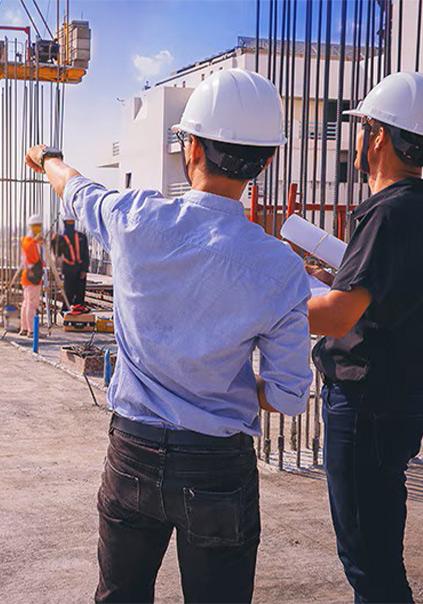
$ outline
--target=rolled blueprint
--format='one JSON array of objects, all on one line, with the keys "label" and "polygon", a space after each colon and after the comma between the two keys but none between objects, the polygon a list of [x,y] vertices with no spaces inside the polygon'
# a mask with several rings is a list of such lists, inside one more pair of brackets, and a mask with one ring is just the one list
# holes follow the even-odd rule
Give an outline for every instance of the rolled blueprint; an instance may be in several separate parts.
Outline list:
[{"label": "rolled blueprint", "polygon": [[309,254],[319,259],[335,269],[339,269],[347,246],[346,243],[337,238],[299,216],[294,214],[289,217],[284,223],[281,230],[282,237],[290,242],[306,251]]}]

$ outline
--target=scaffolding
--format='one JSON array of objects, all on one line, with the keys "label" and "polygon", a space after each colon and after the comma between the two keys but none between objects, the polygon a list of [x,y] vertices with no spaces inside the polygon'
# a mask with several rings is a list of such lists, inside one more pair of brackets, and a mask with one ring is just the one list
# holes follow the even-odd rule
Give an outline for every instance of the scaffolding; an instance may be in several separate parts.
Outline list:
[{"label": "scaffolding", "polygon": [[[90,31],[87,21],[69,21],[69,0],[65,4],[63,21],[61,25],[61,1],[56,0],[56,37],[52,32],[37,3],[33,0],[37,14],[32,15],[25,2],[20,0],[30,24],[19,27],[3,26],[0,22],[0,31],[6,35],[0,41],[0,103],[1,137],[0,164],[0,295],[2,315],[4,306],[17,303],[20,298],[19,280],[15,276],[20,267],[20,241],[25,232],[27,220],[30,214],[39,212],[43,216],[45,228],[51,234],[52,227],[57,224],[59,202],[42,174],[36,174],[27,168],[24,162],[26,150],[31,146],[42,143],[61,148],[63,144],[65,97],[66,84],[78,83],[86,73],[90,56]],[[50,39],[43,39],[37,26],[40,19],[49,35]],[[50,295],[54,289],[50,282]]]}]

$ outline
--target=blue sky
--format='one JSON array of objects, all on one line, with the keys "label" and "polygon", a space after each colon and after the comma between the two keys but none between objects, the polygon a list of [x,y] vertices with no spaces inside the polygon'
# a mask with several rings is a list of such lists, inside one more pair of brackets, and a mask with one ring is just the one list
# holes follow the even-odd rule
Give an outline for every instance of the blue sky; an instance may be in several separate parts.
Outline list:
[{"label": "blue sky", "polygon": [[[88,73],[80,85],[66,87],[65,154],[69,161],[90,176],[108,181],[106,171],[96,169],[96,163],[106,156],[111,142],[119,139],[120,119],[120,99],[134,95],[142,89],[145,80],[152,82],[189,63],[234,46],[238,35],[255,35],[256,0],[71,0],[71,18],[89,20],[92,31],[92,59]],[[4,24],[27,25],[28,20],[18,0],[0,0],[0,22]],[[56,0],[39,0],[42,11],[47,16],[51,29],[55,29]],[[298,11],[298,38],[304,29],[305,0],[300,0]],[[268,0],[261,0],[262,12],[262,35],[267,36]],[[32,1],[27,0],[27,4],[35,18],[36,14]],[[339,2],[334,2],[335,24],[339,8]],[[38,17],[42,35],[45,30]],[[66,3],[61,0],[62,12]]]},{"label": "blue sky", "polygon": [[[108,180],[105,171],[95,169],[96,162],[107,154],[109,144],[119,138],[120,118],[120,104],[117,99],[134,95],[142,89],[145,79],[153,82],[180,67],[214,53],[234,46],[238,35],[255,35],[255,0],[71,0],[71,18],[89,20],[92,31],[92,59],[88,73],[81,84],[67,87],[65,122],[65,152],[68,160],[88,175]],[[26,25],[28,21],[18,0],[0,0],[0,20],[2,24]],[[41,0],[39,4],[48,19],[51,29],[55,26],[55,0]],[[27,5],[36,16],[32,2],[28,0]],[[45,28],[40,25],[42,35]]]}]

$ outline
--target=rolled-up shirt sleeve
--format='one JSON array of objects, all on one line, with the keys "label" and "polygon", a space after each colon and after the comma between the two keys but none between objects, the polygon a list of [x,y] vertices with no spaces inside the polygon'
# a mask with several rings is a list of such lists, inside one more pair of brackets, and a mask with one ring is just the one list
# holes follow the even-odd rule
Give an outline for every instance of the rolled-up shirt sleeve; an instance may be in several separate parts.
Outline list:
[{"label": "rolled-up shirt sleeve", "polygon": [[302,266],[297,266],[285,284],[285,291],[280,291],[281,301],[288,301],[289,305],[283,315],[266,333],[259,336],[258,345],[261,355],[260,374],[265,382],[265,393],[268,403],[276,410],[292,416],[302,413],[306,407],[309,395],[309,390],[312,379],[312,372],[310,368],[310,337],[307,306],[307,302],[310,297],[310,291],[307,276]]},{"label": "rolled-up shirt sleeve", "polygon": [[108,252],[110,253],[114,218],[114,212],[118,206],[122,203],[124,196],[120,195],[116,190],[108,190],[102,185],[94,182],[82,176],[76,176],[68,180],[65,188],[61,205],[61,215],[74,216],[75,220],[81,221],[87,231],[91,233],[103,247]]}]

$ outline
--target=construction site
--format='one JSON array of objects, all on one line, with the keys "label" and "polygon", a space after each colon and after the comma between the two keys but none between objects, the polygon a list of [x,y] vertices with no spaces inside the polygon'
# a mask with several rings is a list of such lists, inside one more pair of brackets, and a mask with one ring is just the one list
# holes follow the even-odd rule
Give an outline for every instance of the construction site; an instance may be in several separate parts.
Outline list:
[{"label": "construction site", "polygon": [[[114,279],[112,257],[79,221],[60,214],[60,201],[45,173],[32,171],[25,161],[28,148],[41,144],[67,152],[66,132],[79,126],[67,122],[68,95],[94,76],[96,37],[102,35],[88,19],[79,17],[70,0],[15,0],[22,22],[10,24],[0,0],[0,379],[1,450],[0,489],[0,603],[91,603],[98,578],[97,555],[98,523],[96,499],[103,469],[111,412],[106,396],[119,355],[120,340],[115,337]],[[202,58],[193,51],[191,63],[159,76],[122,101],[120,135],[93,160],[118,190],[155,190],[172,199],[190,190],[181,158],[184,149],[171,125],[178,123],[195,87],[223,70],[240,69],[259,73],[272,82],[281,96],[286,144],[278,148],[270,167],[248,183],[241,198],[245,218],[261,226],[268,235],[281,240],[281,229],[289,217],[298,215],[347,244],[353,232],[353,211],[371,195],[367,175],[355,169],[355,144],[360,125],[342,112],[354,108],[384,77],[397,72],[423,71],[423,0],[247,0],[254,8],[248,31],[237,31],[232,47]],[[313,376],[306,411],[294,416],[259,410],[261,434],[253,439],[259,464],[262,531],[253,601],[257,603],[338,602],[353,601],[338,555],[330,513],[323,456],[325,434],[321,394],[323,378],[310,359]],[[408,510],[404,557],[415,602],[423,602],[423,446],[407,469]],[[42,226],[37,236],[42,272],[34,316],[23,326],[25,296],[23,242],[33,224]],[[177,565],[176,541],[173,537],[157,579],[155,601],[171,604],[184,601]],[[84,284],[82,293],[73,286],[69,276],[78,262]],[[260,374],[260,353],[255,348],[250,355],[255,374]],[[227,4],[237,11],[242,1],[228,0]],[[91,177],[82,164],[77,167],[85,176]],[[97,126],[108,134],[108,123]],[[312,334],[312,346],[321,338]],[[84,269],[83,244],[88,264]]]}]

